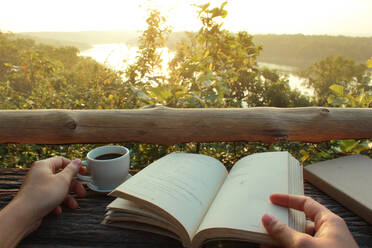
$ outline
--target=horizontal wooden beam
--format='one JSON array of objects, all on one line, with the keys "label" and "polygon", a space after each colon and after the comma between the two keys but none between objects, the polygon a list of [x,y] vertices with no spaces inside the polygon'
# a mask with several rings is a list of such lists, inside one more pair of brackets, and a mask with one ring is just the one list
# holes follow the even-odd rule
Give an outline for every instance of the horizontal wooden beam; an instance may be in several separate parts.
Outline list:
[{"label": "horizontal wooden beam", "polygon": [[162,107],[153,109],[128,110],[0,110],[0,143],[56,144],[129,142],[152,143],[168,145],[187,142],[240,141],[257,141],[268,142],[291,141],[318,142],[336,139],[353,139],[372,138],[372,109],[350,108],[321,108],[317,107],[303,108],[266,108],[268,107],[241,109],[174,109]]}]

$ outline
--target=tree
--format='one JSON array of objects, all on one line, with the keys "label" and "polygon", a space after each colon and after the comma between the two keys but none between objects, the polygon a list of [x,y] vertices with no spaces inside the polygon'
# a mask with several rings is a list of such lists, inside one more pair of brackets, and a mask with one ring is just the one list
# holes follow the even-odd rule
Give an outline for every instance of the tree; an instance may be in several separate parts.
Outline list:
[{"label": "tree", "polygon": [[[188,34],[188,40],[184,40],[177,48],[176,56],[170,63],[170,77],[169,82],[173,85],[180,85],[194,94],[186,96],[189,101],[182,101],[183,105],[188,102],[191,104],[181,107],[230,107],[279,106],[283,107],[288,106],[294,106],[294,101],[298,98],[297,93],[293,94],[288,84],[286,77],[273,70],[259,68],[257,62],[257,58],[263,48],[254,44],[253,37],[246,32],[242,31],[235,34],[223,29],[222,30],[223,20],[228,12],[224,9],[226,2],[219,7],[211,8],[209,4],[197,6],[199,10],[199,18],[202,24],[202,27],[197,34]],[[302,99],[306,101],[306,97]]]},{"label": "tree", "polygon": [[301,94],[301,92],[296,89],[291,91],[288,78],[284,76],[279,76],[278,74],[274,73],[266,68],[262,72],[267,75],[269,73],[275,75],[273,80],[266,79],[264,83],[263,91],[262,93],[264,106],[279,107],[302,107],[311,106],[312,104],[308,96]]},{"label": "tree", "polygon": [[167,41],[170,30],[168,26],[165,24],[166,20],[160,13],[158,10],[149,10],[149,16],[146,20],[148,27],[143,33],[139,40],[139,47],[138,54],[134,63],[128,66],[125,72],[126,80],[125,85],[131,89],[134,93],[132,98],[128,99],[130,103],[133,107],[141,106],[141,100],[147,103],[150,103],[146,91],[150,89],[154,86],[162,87],[166,80],[166,76],[161,74],[162,68],[162,62],[161,53],[159,49],[164,47]]},{"label": "tree", "polygon": [[247,32],[241,32],[234,34],[221,28],[223,24],[222,21],[226,16],[228,12],[224,9],[226,2],[219,7],[210,8],[210,4],[197,6],[199,10],[199,18],[202,24],[202,27],[197,34],[188,34],[188,41],[184,40],[179,47],[178,45],[176,56],[170,64],[170,84],[179,84],[187,88],[189,92],[193,92],[194,97],[189,97],[191,106],[202,107],[229,107],[227,106],[242,107],[247,100],[249,96],[254,96],[251,101],[255,101],[259,98],[258,94],[253,94],[262,88],[257,82],[258,77],[256,59],[261,48],[254,45],[252,38]]},{"label": "tree", "polygon": [[164,81],[164,77],[160,73],[162,68],[161,64],[162,60],[161,55],[159,48],[163,48],[165,45],[170,31],[169,27],[165,25],[166,19],[161,15],[159,11],[155,10],[150,10],[149,16],[146,20],[148,27],[143,33],[139,40],[139,48],[135,63],[131,64],[126,71],[127,82],[134,86],[148,86],[152,84],[156,85]]},{"label": "tree", "polygon": [[331,85],[336,84],[343,86],[346,94],[356,95],[362,88],[366,91],[371,89],[370,83],[371,79],[371,74],[367,71],[367,67],[365,63],[357,65],[354,60],[338,56],[329,56],[313,64],[302,73],[302,76],[306,78],[306,86],[314,89],[316,101],[318,105],[326,105],[328,97],[330,96],[332,92],[330,88]]}]

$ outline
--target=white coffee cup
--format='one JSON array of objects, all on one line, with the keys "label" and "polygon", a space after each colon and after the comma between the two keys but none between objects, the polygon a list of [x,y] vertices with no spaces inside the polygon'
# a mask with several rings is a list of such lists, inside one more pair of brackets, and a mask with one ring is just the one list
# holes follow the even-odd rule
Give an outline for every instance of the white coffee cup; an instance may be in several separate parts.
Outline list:
[{"label": "white coffee cup", "polygon": [[113,190],[127,179],[130,163],[130,151],[126,147],[110,145],[111,146],[104,146],[98,147],[90,151],[87,155],[87,161],[83,161],[83,165],[87,167],[88,172],[90,172],[90,176],[85,176],[78,173],[78,178],[82,180],[90,182],[93,186],[99,190]]}]

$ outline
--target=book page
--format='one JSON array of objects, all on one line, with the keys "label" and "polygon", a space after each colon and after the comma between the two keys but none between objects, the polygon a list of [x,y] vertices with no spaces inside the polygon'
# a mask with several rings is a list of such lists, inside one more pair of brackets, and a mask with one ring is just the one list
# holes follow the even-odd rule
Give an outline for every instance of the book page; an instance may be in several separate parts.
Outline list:
[{"label": "book page", "polygon": [[198,228],[202,219],[223,182],[227,176],[227,172],[222,163],[215,159],[207,156],[198,154],[172,153],[154,162],[150,165],[118,187],[112,194],[115,196],[115,192],[122,192],[136,197],[151,203],[166,211],[183,225],[189,236],[191,238]]},{"label": "book page", "polygon": [[273,205],[269,199],[269,195],[273,193],[288,193],[288,158],[289,154],[286,152],[268,152],[266,153],[254,154],[241,159],[235,164],[216,197],[205,217],[198,231],[217,227],[222,228],[237,229],[261,233],[266,233],[266,232],[261,222],[261,218],[265,213],[275,216],[284,223],[288,224],[288,209]]},{"label": "book page", "polygon": [[149,210],[131,201],[120,198],[116,198],[114,201],[109,204],[106,208],[108,212],[109,213],[114,211],[118,213],[119,212],[131,213],[148,217],[165,221],[164,218]]}]

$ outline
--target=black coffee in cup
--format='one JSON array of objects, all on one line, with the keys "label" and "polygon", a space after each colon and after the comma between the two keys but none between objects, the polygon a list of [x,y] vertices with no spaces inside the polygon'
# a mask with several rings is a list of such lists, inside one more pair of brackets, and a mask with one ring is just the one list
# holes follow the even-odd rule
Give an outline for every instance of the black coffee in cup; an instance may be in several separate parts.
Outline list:
[{"label": "black coffee in cup", "polygon": [[108,160],[117,158],[122,156],[123,155],[125,154],[117,153],[106,153],[108,154],[103,154],[96,157],[95,159],[98,160]]}]

